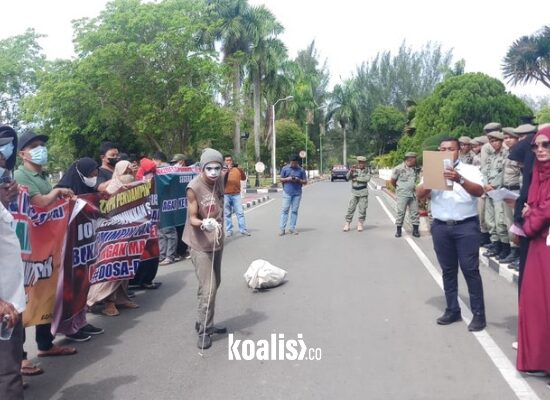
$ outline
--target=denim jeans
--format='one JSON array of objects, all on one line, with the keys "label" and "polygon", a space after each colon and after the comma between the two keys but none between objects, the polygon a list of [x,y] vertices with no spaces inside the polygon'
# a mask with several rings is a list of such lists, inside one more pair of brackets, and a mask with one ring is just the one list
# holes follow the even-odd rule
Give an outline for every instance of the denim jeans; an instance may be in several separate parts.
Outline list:
[{"label": "denim jeans", "polygon": [[233,232],[232,213],[234,211],[237,217],[239,227],[239,231],[242,233],[247,231],[242,202],[240,194],[224,194],[224,212],[225,224],[227,232]]},{"label": "denim jeans", "polygon": [[296,225],[297,221],[298,211],[301,199],[301,194],[297,195],[290,195],[283,191],[282,200],[282,205],[280,221],[280,231],[285,231],[288,219],[289,209],[291,214],[290,219],[290,230],[293,231],[296,229]]}]

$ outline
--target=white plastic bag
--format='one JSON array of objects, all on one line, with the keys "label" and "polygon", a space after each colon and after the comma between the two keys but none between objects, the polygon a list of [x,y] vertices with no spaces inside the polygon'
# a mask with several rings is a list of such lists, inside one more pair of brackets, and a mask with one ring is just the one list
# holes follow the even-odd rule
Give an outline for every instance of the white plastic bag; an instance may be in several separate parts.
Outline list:
[{"label": "white plastic bag", "polygon": [[287,273],[287,271],[273,265],[267,261],[260,259],[253,261],[245,273],[244,277],[249,287],[253,289],[259,289],[275,287],[283,283]]}]

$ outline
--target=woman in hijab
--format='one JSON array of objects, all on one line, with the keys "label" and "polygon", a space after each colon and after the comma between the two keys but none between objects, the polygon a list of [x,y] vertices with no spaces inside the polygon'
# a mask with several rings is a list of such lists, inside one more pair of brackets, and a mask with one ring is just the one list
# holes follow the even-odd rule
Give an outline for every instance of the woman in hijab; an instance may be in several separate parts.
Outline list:
[{"label": "woman in hijab", "polygon": [[550,375],[550,242],[550,126],[539,130],[532,141],[532,149],[536,156],[527,201],[523,210],[523,230],[530,239],[519,302],[518,331],[518,347],[517,366],[518,370],[528,372],[543,371]]},{"label": "woman in hijab", "polygon": [[96,161],[87,157],[85,157],[78,160],[72,164],[56,186],[57,187],[72,189],[75,194],[78,195],[96,192],[96,186],[99,166]]},{"label": "woman in hijab", "polygon": [[[118,308],[123,308],[134,309],[140,306],[136,303],[131,301],[128,295],[128,284],[129,280],[112,281],[99,283],[92,285],[88,294],[88,298],[87,303],[89,307],[102,301],[106,304],[101,312],[107,316],[116,316],[120,314]],[[128,184],[135,180],[131,167],[131,163],[128,160],[118,161],[115,167],[112,178],[108,183],[106,190],[109,194],[113,194]]]},{"label": "woman in hijab", "polygon": [[[78,160],[71,165],[59,182],[55,187],[67,188],[71,189],[76,195],[80,195],[97,192],[96,187],[99,164],[91,158],[85,157]],[[86,308],[84,308],[69,321],[60,324],[58,328],[58,332],[66,335],[67,339],[79,342],[90,340],[91,335],[96,335],[104,333],[103,329],[92,325],[87,322],[86,313]]]}]

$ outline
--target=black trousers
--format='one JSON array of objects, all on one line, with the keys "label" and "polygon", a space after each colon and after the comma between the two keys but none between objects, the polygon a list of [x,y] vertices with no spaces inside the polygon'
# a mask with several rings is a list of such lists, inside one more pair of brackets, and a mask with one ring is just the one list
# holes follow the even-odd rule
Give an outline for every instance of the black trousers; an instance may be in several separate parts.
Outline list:
[{"label": "black trousers", "polygon": [[480,227],[478,218],[473,218],[466,222],[454,225],[449,225],[435,219],[431,229],[434,249],[441,267],[445,294],[448,312],[461,312],[458,300],[458,266],[461,269],[467,284],[470,300],[471,311],[475,315],[484,315],[485,311],[484,306],[483,286],[479,270],[479,245]]},{"label": "black trousers", "polygon": [[151,284],[156,276],[158,270],[159,262],[159,258],[155,258],[150,260],[142,261],[140,264],[134,278],[129,281],[129,284],[138,286],[146,284]]},{"label": "black trousers", "polygon": [[[35,338],[37,346],[40,351],[45,351],[49,350],[53,347],[53,343],[54,337],[51,333],[51,324],[47,323],[49,324],[37,325],[35,327]],[[23,333],[23,343],[27,342],[26,341],[26,332],[24,328]],[[23,351],[23,358],[26,359],[27,357],[27,353]]]},{"label": "black trousers", "polygon": [[23,327],[21,318],[14,329],[9,341],[0,340],[0,399],[4,400],[16,400],[23,399],[23,391],[22,378],[20,373],[23,351]]},{"label": "black trousers", "polygon": [[518,287],[518,300],[519,298],[519,294],[521,290],[521,286],[526,262],[529,245],[530,239],[526,237],[520,237],[519,253],[520,259],[519,264]]}]

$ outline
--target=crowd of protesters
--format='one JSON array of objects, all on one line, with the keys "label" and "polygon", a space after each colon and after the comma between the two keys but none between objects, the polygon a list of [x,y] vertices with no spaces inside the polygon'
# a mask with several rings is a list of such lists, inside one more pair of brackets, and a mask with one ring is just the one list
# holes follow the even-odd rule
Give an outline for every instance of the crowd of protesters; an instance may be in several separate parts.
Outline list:
[{"label": "crowd of protesters", "polygon": [[[191,159],[182,154],[175,154],[170,162],[164,153],[157,152],[148,157],[137,157],[119,152],[118,146],[110,142],[101,143],[97,161],[89,157],[83,157],[74,162],[62,176],[57,184],[53,187],[45,169],[48,159],[48,137],[30,132],[19,135],[9,126],[0,126],[0,250],[2,254],[0,284],[0,320],[2,328],[2,337],[0,341],[0,399],[22,399],[23,382],[21,377],[43,374],[43,369],[29,360],[23,348],[26,340],[22,315],[26,306],[26,298],[24,290],[24,270],[21,261],[21,247],[14,228],[15,222],[10,211],[10,204],[17,201],[21,185],[26,188],[32,206],[47,208],[62,198],[73,200],[76,196],[101,192],[112,194],[125,189],[134,182],[152,179],[157,169],[172,166],[197,166]],[[108,317],[114,317],[120,314],[120,309],[135,309],[140,306],[134,301],[136,290],[158,289],[162,283],[155,281],[159,265],[166,265],[192,257],[192,250],[181,240],[185,225],[158,230],[159,256],[142,262],[132,279],[105,282],[91,285],[87,297],[87,307],[74,318],[69,326],[62,324],[55,334],[63,334],[69,341],[82,342],[104,333],[103,328],[94,326],[87,321],[87,312],[97,312]],[[247,179],[244,171],[233,164],[231,155],[226,155],[224,164],[220,153],[218,160],[225,179],[220,179],[222,204],[219,215],[221,219],[225,194],[226,224],[231,227],[231,214],[236,213],[240,234],[250,236],[245,223],[240,196],[241,181]],[[78,353],[76,347],[54,344],[51,324],[42,324],[35,327],[38,357],[67,356]],[[213,307],[212,303],[209,320],[202,325],[199,317],[197,330],[202,340],[201,348],[209,348],[208,334],[218,333],[212,325]],[[21,163],[15,168],[17,157]],[[203,232],[199,223],[199,235]],[[195,259],[201,258],[195,251]]]}]

